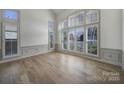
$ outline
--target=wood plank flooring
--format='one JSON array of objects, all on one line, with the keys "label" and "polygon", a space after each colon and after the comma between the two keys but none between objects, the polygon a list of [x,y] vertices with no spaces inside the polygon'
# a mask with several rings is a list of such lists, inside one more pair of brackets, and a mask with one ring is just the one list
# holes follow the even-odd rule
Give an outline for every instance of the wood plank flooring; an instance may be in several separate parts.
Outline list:
[{"label": "wood plank flooring", "polygon": [[53,53],[48,53],[35,56],[19,60],[7,63],[1,64],[0,65],[0,83],[3,84],[57,84],[82,84],[85,83],[83,84],[91,83],[89,84],[104,83],[124,83],[124,71],[122,71],[120,67],[112,65],[99,62],[83,58],[66,54],[64,54],[56,52],[51,52]]}]

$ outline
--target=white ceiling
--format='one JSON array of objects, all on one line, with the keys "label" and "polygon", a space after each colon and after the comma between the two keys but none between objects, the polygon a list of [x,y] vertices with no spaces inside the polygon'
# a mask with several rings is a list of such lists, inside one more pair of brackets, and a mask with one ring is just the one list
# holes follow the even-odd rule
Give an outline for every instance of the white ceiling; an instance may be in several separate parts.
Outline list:
[{"label": "white ceiling", "polygon": [[53,12],[57,15],[65,11],[67,9],[52,9]]}]

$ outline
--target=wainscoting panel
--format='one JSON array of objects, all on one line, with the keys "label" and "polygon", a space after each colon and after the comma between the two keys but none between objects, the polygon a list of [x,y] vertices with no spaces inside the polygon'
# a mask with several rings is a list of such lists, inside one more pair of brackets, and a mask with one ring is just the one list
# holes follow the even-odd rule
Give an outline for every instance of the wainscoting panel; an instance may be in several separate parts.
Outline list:
[{"label": "wainscoting panel", "polygon": [[124,71],[124,53],[123,51],[122,60],[122,65],[121,66]]},{"label": "wainscoting panel", "polygon": [[[1,58],[0,63],[11,62],[9,61],[17,60],[23,58],[32,56],[45,53],[51,52],[51,49],[49,52],[48,47],[48,45],[39,45],[35,46],[31,46],[21,47],[20,51],[20,55],[19,56],[6,59],[2,60]],[[1,54],[2,54],[1,50],[0,53]]]},{"label": "wainscoting panel", "polygon": [[2,49],[0,49],[0,62],[2,59]]},{"label": "wainscoting panel", "polygon": [[99,57],[89,56],[85,54],[81,54],[80,52],[80,54],[78,53],[66,50],[64,50],[62,49],[60,44],[56,44],[56,51],[59,51],[60,52],[69,54],[78,56],[83,57],[84,57],[95,60],[102,62],[103,62],[115,65],[121,66],[122,64],[122,51],[121,50],[111,49],[101,48],[100,51],[100,56]]},{"label": "wainscoting panel", "polygon": [[46,53],[48,52],[48,45],[38,45],[36,46],[29,46],[23,47],[21,48],[22,52],[22,56],[31,56],[39,54]]},{"label": "wainscoting panel", "polygon": [[113,49],[109,49],[101,48],[101,54],[100,52],[101,58],[102,60],[106,61],[111,64],[117,65],[121,65],[122,63],[122,51],[120,50]]}]

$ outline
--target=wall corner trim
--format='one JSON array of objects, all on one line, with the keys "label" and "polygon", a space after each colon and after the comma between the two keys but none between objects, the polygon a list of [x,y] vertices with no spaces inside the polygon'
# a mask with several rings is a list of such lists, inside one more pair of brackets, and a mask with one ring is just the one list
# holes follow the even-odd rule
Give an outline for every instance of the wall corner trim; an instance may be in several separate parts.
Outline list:
[{"label": "wall corner trim", "polygon": [[124,54],[123,52],[122,59],[122,63],[121,67],[124,71]]}]

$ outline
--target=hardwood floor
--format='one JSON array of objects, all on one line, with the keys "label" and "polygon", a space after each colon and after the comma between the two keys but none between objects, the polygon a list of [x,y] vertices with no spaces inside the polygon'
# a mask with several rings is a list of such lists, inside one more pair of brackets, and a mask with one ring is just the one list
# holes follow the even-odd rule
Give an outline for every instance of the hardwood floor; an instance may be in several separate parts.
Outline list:
[{"label": "hardwood floor", "polygon": [[55,84],[53,83],[62,84],[70,84],[77,83],[75,84],[86,83],[84,84],[91,83],[124,83],[124,71],[122,71],[120,67],[112,65],[99,62],[83,58],[66,54],[64,54],[56,52],[51,52],[53,53],[42,54],[40,55],[27,58],[11,62],[2,64],[0,64],[0,83],[5,84],[5,83],[10,84],[16,84],[14,83],[20,84],[24,83],[31,84],[29,83],[38,84]]}]

